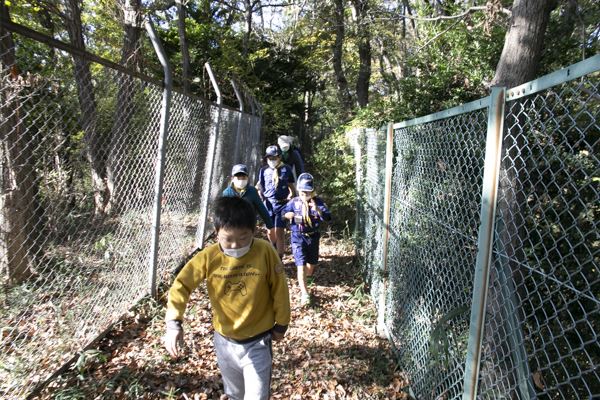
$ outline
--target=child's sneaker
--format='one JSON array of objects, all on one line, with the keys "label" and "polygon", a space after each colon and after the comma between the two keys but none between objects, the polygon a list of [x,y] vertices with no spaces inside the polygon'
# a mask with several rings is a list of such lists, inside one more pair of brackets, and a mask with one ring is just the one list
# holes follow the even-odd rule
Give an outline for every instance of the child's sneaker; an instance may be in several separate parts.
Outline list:
[{"label": "child's sneaker", "polygon": [[306,305],[310,304],[310,295],[308,294],[302,294],[301,297],[300,303],[302,306],[306,306]]}]

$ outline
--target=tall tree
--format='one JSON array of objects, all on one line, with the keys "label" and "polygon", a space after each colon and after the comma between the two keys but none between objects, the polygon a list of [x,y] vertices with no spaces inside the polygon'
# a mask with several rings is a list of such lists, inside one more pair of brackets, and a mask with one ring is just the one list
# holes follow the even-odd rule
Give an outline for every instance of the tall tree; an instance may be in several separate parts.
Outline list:
[{"label": "tall tree", "polygon": [[[25,86],[24,78],[20,75],[16,65],[15,48],[12,35],[0,22],[0,78],[2,82],[0,90],[0,278],[3,282],[16,283],[21,282],[31,275],[28,250],[33,248],[31,230],[33,221],[37,187],[34,168],[31,162],[33,158],[32,140],[27,134],[21,114],[21,100]],[[8,7],[3,0],[0,4],[0,21],[11,21]]]},{"label": "tall tree", "polygon": [[334,15],[335,41],[332,49],[333,53],[333,67],[336,79],[338,94],[338,98],[344,110],[349,114],[353,109],[352,98],[350,93],[346,76],[343,65],[343,52],[345,37],[345,0],[334,0]]},{"label": "tall tree", "polygon": [[512,87],[528,81],[534,78],[538,67],[543,48],[544,40],[543,40],[550,17],[550,13],[557,5],[557,0],[540,1],[536,0],[515,0],[512,7],[512,15],[509,29],[506,35],[501,57],[496,69],[496,73],[491,83],[492,86],[501,86]]},{"label": "tall tree", "polygon": [[369,92],[371,72],[371,39],[370,22],[368,18],[369,10],[369,0],[353,0],[352,2],[356,15],[357,35],[359,59],[359,68],[356,86],[357,103],[360,108],[366,107],[369,101]]},{"label": "tall tree", "polygon": [[[487,326],[504,327],[500,329],[487,329],[484,333],[486,343],[497,343],[488,355],[499,363],[482,363],[480,375],[483,387],[493,387],[499,380],[504,382],[503,386],[519,392],[522,388],[519,381],[523,375],[528,379],[532,374],[527,364],[518,361],[526,358],[524,345],[521,340],[506,340],[506,332],[515,337],[523,334],[511,318],[518,318],[524,321],[524,316],[517,317],[512,312],[507,318],[505,308],[508,301],[517,304],[529,295],[523,281],[522,269],[517,261],[523,244],[517,241],[520,236],[519,231],[526,223],[519,219],[519,208],[525,203],[522,173],[528,170],[525,161],[529,150],[525,143],[527,133],[522,128],[527,124],[523,116],[519,117],[512,114],[505,122],[503,165],[500,172],[497,216],[498,224],[496,229],[499,233],[498,238],[503,256],[497,263],[499,269],[512,276],[512,281],[517,293],[511,292],[516,298],[493,299],[503,282],[498,279],[499,273],[492,273],[489,284],[491,300],[486,317],[490,322]],[[509,88],[519,85],[535,78],[544,45],[544,39],[551,11],[557,6],[557,1],[514,0],[510,25],[505,37],[504,45],[492,84]],[[530,396],[530,393],[505,393],[510,397]]]},{"label": "tall tree", "polygon": [[[130,150],[128,145],[133,133],[130,129],[130,124],[136,109],[134,101],[137,90],[137,80],[129,74],[117,73],[117,80],[118,90],[115,116],[109,139],[110,146],[107,167],[108,202],[104,211],[108,214],[114,211],[120,211],[115,209],[117,205],[123,204],[124,189],[130,186],[129,183],[130,175],[122,161],[126,152]],[[118,0],[118,5],[121,9],[122,20],[121,22],[124,32],[120,63],[134,71],[138,71],[140,67],[140,57],[141,17],[140,8],[141,4],[140,0]]]},{"label": "tall tree", "polygon": [[181,55],[182,59],[182,73],[183,89],[185,94],[190,94],[190,56],[186,33],[186,10],[182,0],[176,0],[178,19],[178,29]]},{"label": "tall tree", "polygon": [[[73,54],[74,73],[81,112],[80,120],[84,131],[87,148],[87,158],[91,168],[92,181],[94,193],[95,215],[100,216],[105,215],[109,206],[110,194],[107,183],[106,151],[97,129],[97,108],[89,60]],[[60,12],[59,8],[52,3],[48,3],[62,18],[66,27],[71,45],[79,50],[85,50],[85,45],[81,15],[81,0],[63,0],[64,12]]]}]

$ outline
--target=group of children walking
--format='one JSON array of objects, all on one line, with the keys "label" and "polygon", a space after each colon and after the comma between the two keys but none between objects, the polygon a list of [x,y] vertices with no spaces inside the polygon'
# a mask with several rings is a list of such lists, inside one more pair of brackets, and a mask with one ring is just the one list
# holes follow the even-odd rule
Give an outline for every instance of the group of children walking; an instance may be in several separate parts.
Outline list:
[{"label": "group of children walking", "polygon": [[[301,293],[300,303],[305,306],[311,302],[307,286],[307,279],[311,279],[318,261],[321,222],[331,220],[331,214],[325,203],[316,195],[313,175],[303,171],[304,166],[299,156],[293,157],[301,162],[291,166],[283,161],[282,144],[287,145],[280,137],[278,146],[274,145],[267,147],[264,158],[267,164],[259,170],[257,188],[248,185],[248,171],[246,165],[240,164],[233,166],[231,183],[224,191],[222,196],[241,197],[252,203],[268,229],[268,238],[277,250],[279,257],[283,258],[285,246],[285,229],[288,224],[291,232],[291,247],[297,270],[298,283]],[[283,146],[289,152],[290,146]],[[299,174],[296,180],[296,170]]]},{"label": "group of children walking", "polygon": [[[291,146],[291,137],[281,136],[277,144],[267,147],[264,158],[266,165],[260,169],[257,188],[249,184],[249,172],[246,165],[238,164],[233,167],[231,182],[214,204],[213,218],[217,242],[196,253],[178,274],[169,290],[166,315],[165,347],[172,357],[178,357],[182,353],[183,337],[183,318],[191,293],[205,281],[213,315],[213,341],[226,395],[230,400],[269,399],[272,362],[272,340],[281,340],[286,333],[291,313],[288,287],[282,259],[285,248],[285,227],[289,224],[291,235],[291,247],[297,270],[298,283],[301,294],[300,303],[305,306],[311,302],[306,282],[313,274],[318,261],[321,222],[331,220],[331,214],[325,203],[316,195],[313,175],[306,172],[299,152]],[[257,213],[261,217],[268,231],[269,242],[255,237]]]}]

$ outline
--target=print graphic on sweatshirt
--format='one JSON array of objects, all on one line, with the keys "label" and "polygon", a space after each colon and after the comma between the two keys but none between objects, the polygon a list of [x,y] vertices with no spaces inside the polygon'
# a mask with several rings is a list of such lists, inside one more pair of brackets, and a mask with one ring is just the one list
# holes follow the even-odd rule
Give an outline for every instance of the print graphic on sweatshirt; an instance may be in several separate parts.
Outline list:
[{"label": "print graphic on sweatshirt", "polygon": [[238,282],[231,282],[229,281],[225,283],[224,292],[225,296],[226,295],[232,292],[239,292],[244,297],[247,293],[246,286],[245,282],[242,281]]}]

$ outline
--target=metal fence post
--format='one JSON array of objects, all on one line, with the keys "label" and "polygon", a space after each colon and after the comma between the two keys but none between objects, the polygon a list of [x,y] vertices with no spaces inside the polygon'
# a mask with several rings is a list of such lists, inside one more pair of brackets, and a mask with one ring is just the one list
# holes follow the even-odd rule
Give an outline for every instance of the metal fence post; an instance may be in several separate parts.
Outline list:
[{"label": "metal fence post", "polygon": [[252,117],[249,130],[254,136],[257,125],[259,130],[255,138],[254,150],[252,152],[253,156],[251,158],[254,164],[252,170],[254,171],[253,178],[253,182],[258,182],[259,173],[261,166],[261,157],[264,145],[264,133],[261,128],[262,126],[262,109],[256,99],[252,94],[248,94],[250,104]]},{"label": "metal fence post", "polygon": [[492,251],[496,207],[504,125],[505,87],[494,87],[491,92],[488,113],[488,119],[482,191],[482,198],[475,273],[466,363],[465,370],[463,400],[471,400],[476,398],[481,356],[481,348],[485,316]]},{"label": "metal fence post", "polygon": [[238,120],[236,132],[236,139],[235,143],[238,144],[234,146],[234,154],[233,161],[236,165],[239,161],[240,139],[244,114],[244,103],[242,97],[236,84],[234,80],[230,80],[231,84],[236,96],[239,103],[239,108],[240,114]]},{"label": "metal fence post", "polygon": [[161,107],[160,128],[158,143],[157,158],[155,180],[155,189],[153,211],[153,221],[151,243],[151,249],[149,269],[149,279],[150,293],[152,297],[156,297],[156,286],[157,266],[159,245],[161,210],[161,204],[163,189],[164,168],[169,124],[169,116],[172,88],[173,84],[171,70],[164,50],[149,19],[145,19],[145,27],[157,55],[164,70],[164,83]]},{"label": "metal fence post", "polygon": [[354,230],[354,235],[359,235],[360,223],[360,216],[362,209],[361,210],[362,199],[361,199],[363,187],[363,169],[364,145],[362,142],[364,138],[364,128],[354,128],[352,135],[355,135],[354,151],[355,163],[355,176],[356,196],[355,205],[357,212],[356,211]]},{"label": "metal fence post", "polygon": [[197,247],[202,248],[204,245],[207,214],[208,216],[209,201],[212,183],[216,146],[219,134],[221,114],[222,110],[222,97],[219,87],[209,63],[208,62],[204,65],[209,77],[212,85],[217,97],[217,112],[216,121],[213,121],[214,130],[212,128],[207,154],[207,158],[205,170],[204,188],[202,198],[202,202],[203,208],[199,220],[199,225],[197,233],[196,242]]},{"label": "metal fence post", "polygon": [[386,309],[386,292],[388,276],[388,254],[390,231],[391,209],[391,202],[393,166],[394,145],[393,124],[389,123],[387,127],[386,144],[385,178],[384,191],[383,217],[384,231],[383,237],[381,279],[382,279],[381,288],[379,292],[378,304],[377,333],[388,338],[389,336],[385,321]]}]

